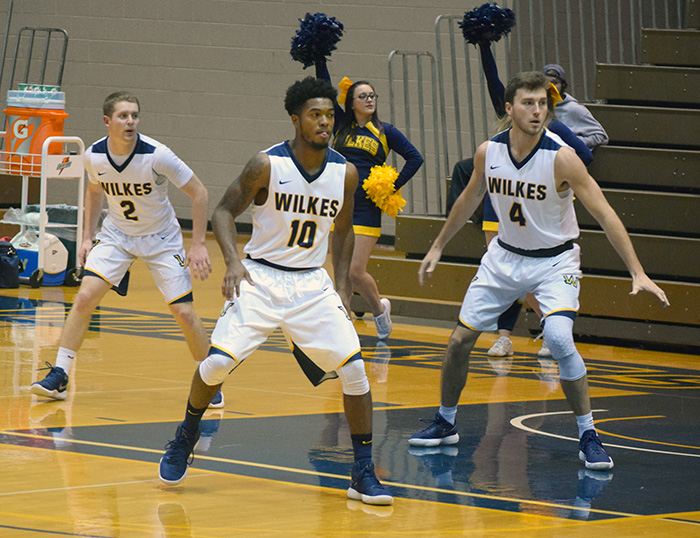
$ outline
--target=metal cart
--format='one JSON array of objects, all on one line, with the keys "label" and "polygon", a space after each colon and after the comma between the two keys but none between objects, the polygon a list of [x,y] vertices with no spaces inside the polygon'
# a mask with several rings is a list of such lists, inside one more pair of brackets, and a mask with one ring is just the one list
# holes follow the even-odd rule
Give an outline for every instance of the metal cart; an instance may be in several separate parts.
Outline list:
[{"label": "metal cart", "polygon": [[[83,229],[84,181],[84,142],[77,136],[51,136],[43,142],[41,155],[17,154],[3,151],[3,158],[0,164],[0,173],[21,177],[22,181],[21,204],[22,213],[26,212],[28,201],[29,179],[36,176],[36,171],[40,168],[40,197],[38,231],[38,258],[37,267],[29,277],[29,285],[34,288],[42,286],[44,273],[44,239],[47,228],[76,228],[76,239],[75,252],[76,266],[68,269],[64,283],[68,285],[78,285],[80,270],[78,258],[78,251]],[[65,180],[78,180],[77,224],[49,222],[47,207],[47,192],[50,185]],[[20,225],[22,232],[35,224],[30,225],[25,222],[4,219],[0,222],[11,224]],[[62,149],[61,154],[49,154],[49,146],[60,142]]]}]

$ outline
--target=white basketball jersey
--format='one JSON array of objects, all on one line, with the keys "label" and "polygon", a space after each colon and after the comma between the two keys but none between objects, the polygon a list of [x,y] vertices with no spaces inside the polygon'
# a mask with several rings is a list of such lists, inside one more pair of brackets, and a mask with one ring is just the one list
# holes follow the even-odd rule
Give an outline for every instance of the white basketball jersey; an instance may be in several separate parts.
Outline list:
[{"label": "white basketball jersey", "polygon": [[270,177],[267,200],[263,205],[252,205],[253,228],[252,237],[243,250],[252,258],[264,260],[280,266],[298,269],[322,267],[325,261],[328,249],[328,238],[335,218],[343,205],[345,184],[346,159],[337,152],[329,148],[326,153],[326,161],[319,173],[310,177],[295,160],[288,142],[283,142],[264,151],[270,158]]},{"label": "white basketball jersey", "polygon": [[516,162],[511,156],[509,142],[510,129],[491,138],[487,145],[484,170],[489,196],[499,220],[498,238],[509,245],[526,250],[536,250],[556,247],[579,236],[579,230],[573,204],[573,193],[571,189],[557,193],[554,175],[554,161],[558,150],[566,145],[558,136],[545,129],[538,144],[522,162]]},{"label": "white basketball jersey", "polygon": [[106,195],[108,203],[108,216],[104,221],[104,226],[112,226],[127,235],[140,236],[160,233],[179,225],[167,194],[168,180],[172,181],[178,188],[184,186],[193,176],[192,170],[166,146],[149,137],[139,134],[134,152],[121,164],[117,165],[108,152],[107,137],[95,142],[85,153],[85,166],[90,182],[100,184]]}]

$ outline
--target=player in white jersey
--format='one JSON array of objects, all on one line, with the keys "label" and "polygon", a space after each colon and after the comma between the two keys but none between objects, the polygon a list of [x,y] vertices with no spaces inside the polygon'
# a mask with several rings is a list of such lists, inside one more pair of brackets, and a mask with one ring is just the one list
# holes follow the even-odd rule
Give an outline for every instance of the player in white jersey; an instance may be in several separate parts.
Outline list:
[{"label": "player in white jersey", "polygon": [[409,438],[409,445],[432,446],[455,444],[459,441],[455,419],[460,396],[467,379],[470,354],[481,331],[495,329],[498,316],[517,299],[529,292],[533,293],[543,312],[544,335],[554,358],[558,362],[562,389],[576,417],[579,433],[579,457],[588,469],[612,469],[613,461],[605,452],[594,427],[585,365],[574,344],[573,323],[578,307],[580,270],[579,247],[572,242],[579,235],[573,207],[574,193],[597,220],[611,243],[625,263],[632,277],[632,295],[645,291],[652,293],[666,306],[668,301],[664,292],[644,273],[624,226],[575,152],[542,127],[547,111],[547,78],[539,71],[517,74],[509,83],[505,93],[506,111],[512,121],[512,127],[479,146],[474,158],[474,171],[468,184],[455,203],[446,222],[421,264],[418,277],[421,284],[433,274],[446,244],[469,219],[488,190],[499,221],[498,239],[490,243],[463,301],[458,323],[450,339],[443,362],[441,381],[441,404],[432,424]]},{"label": "player in white jersey", "polygon": [[[336,90],[326,81],[309,77],[288,87],[284,104],[295,128],[295,139],[274,146],[254,156],[229,187],[212,215],[212,225],[227,266],[222,288],[226,301],[212,336],[212,350],[195,372],[185,416],[159,465],[159,476],[165,484],[178,484],[184,479],[193,449],[200,435],[199,424],[208,402],[229,374],[267,339],[274,329],[280,327],[288,338],[294,356],[313,385],[338,376],[342,385],[345,413],[349,424],[355,460],[348,497],[370,504],[392,504],[392,495],[377,481],[372,460],[372,399],[357,336],[348,314],[350,298],[349,268],[354,242],[352,223],[353,198],[358,182],[357,168],[328,146],[333,131]],[[235,219],[252,204],[253,235],[245,247],[246,259],[241,260],[237,250]],[[331,237],[335,286],[323,267]]]},{"label": "player in white jersey", "polygon": [[[110,287],[125,295],[130,265],[138,258],[144,260],[173,315],[181,328],[194,359],[201,362],[208,353],[209,340],[201,320],[194,310],[190,269],[198,279],[205,280],[211,271],[211,265],[205,243],[208,209],[208,191],[193,171],[167,147],[153,139],[138,133],[140,110],[137,98],[128,92],[117,92],[107,96],[103,106],[104,120],[109,135],[95,143],[85,152],[85,167],[89,181],[85,199],[85,226],[78,252],[78,260],[84,271],[80,289],[65,323],[55,364],[44,379],[32,385],[31,390],[35,394],[61,400],[66,398],[69,373],[95,309]],[[168,182],[173,183],[192,199],[192,241],[189,252],[185,253],[180,227],[167,194]],[[108,213],[99,232],[97,228],[105,197],[108,204]],[[212,405],[223,407],[223,397],[219,393]]]}]

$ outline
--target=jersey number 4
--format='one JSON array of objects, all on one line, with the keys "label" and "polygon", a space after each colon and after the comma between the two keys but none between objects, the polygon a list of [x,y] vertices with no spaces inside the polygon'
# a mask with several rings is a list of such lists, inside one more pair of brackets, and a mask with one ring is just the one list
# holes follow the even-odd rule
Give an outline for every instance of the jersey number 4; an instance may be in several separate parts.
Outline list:
[{"label": "jersey number 4", "polygon": [[520,227],[526,226],[527,222],[523,214],[522,210],[522,206],[519,202],[514,202],[511,207],[509,213],[510,220],[515,223],[519,224]]},{"label": "jersey number 4", "polygon": [[296,219],[291,222],[291,231],[287,246],[292,248],[296,243],[299,247],[306,248],[311,248],[313,245],[317,228],[317,222],[310,220],[302,222],[298,219]]}]

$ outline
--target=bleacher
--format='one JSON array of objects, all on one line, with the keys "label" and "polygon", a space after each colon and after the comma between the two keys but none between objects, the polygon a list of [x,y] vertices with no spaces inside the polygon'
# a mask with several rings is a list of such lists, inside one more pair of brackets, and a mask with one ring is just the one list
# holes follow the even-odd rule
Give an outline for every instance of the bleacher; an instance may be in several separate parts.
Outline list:
[{"label": "bleacher", "polygon": [[[574,330],[578,339],[613,339],[637,345],[665,344],[686,350],[700,347],[700,39],[698,3],[690,1],[686,18],[689,27],[682,30],[643,29],[639,65],[597,63],[595,74],[595,99],[602,102],[585,103],[610,135],[609,145],[596,148],[589,170],[628,229],[638,255],[648,275],[665,289],[672,306],[663,309],[652,295],[629,296],[631,277],[598,225],[579,202],[575,205],[581,229],[582,267],[584,275],[581,292],[581,306]],[[381,293],[393,299],[392,314],[456,321],[461,300],[485,249],[483,233],[478,225],[468,223],[449,243],[433,278],[422,288],[417,284],[418,265],[446,220],[442,216],[399,216],[396,220],[395,256],[372,256],[368,271],[376,278]],[[516,326],[515,334],[535,334],[540,326],[533,312],[527,310]],[[361,297],[353,297],[353,311],[365,311]]]}]

